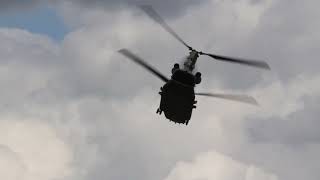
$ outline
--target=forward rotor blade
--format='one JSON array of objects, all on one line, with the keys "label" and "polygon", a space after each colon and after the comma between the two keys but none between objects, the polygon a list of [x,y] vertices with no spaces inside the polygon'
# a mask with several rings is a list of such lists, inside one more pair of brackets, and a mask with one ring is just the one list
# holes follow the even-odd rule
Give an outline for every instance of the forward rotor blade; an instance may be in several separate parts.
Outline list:
[{"label": "forward rotor blade", "polygon": [[235,101],[241,102],[253,105],[256,105],[257,107],[258,103],[257,102],[253,97],[245,95],[226,94],[210,93],[195,93],[195,95],[211,97],[219,98]]},{"label": "forward rotor blade", "polygon": [[128,50],[126,49],[120,49],[122,50],[117,51],[128,58],[132,60],[146,69],[159,78],[165,82],[167,82],[170,80],[162,74],[157,70],[151,66],[149,65],[139,57],[134,54]]},{"label": "forward rotor blade", "polygon": [[153,6],[145,5],[141,5],[140,8],[152,19],[156,22],[158,23],[168,32],[179,41],[184,45],[190,50],[192,50],[192,48],[181,39],[169,26],[161,17],[152,7]]},{"label": "forward rotor blade", "polygon": [[239,58],[230,57],[226,56],[222,56],[213,54],[203,53],[199,53],[201,54],[209,56],[217,60],[225,61],[234,63],[238,63],[239,64],[251,66],[265,69],[270,70],[270,66],[265,62],[263,61],[251,60]]}]

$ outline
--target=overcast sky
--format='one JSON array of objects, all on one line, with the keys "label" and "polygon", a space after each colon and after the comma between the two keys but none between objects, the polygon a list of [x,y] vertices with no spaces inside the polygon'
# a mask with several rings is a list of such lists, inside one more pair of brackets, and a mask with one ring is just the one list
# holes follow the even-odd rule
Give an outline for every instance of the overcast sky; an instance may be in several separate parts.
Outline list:
[{"label": "overcast sky", "polygon": [[[320,105],[320,79],[318,54],[320,45],[319,0],[208,0],[194,1],[190,0],[164,1],[151,0],[145,1],[75,1],[31,1],[27,4],[20,1],[6,1],[0,1],[0,81],[1,85],[0,106],[0,180],[122,180],[126,179],[153,180],[302,180],[320,180],[320,121],[318,117]],[[266,71],[217,61],[204,57],[199,58],[197,70],[202,72],[202,82],[195,90],[209,92],[243,93],[254,96],[259,103],[258,107],[227,101],[198,97],[198,105],[188,126],[174,124],[155,113],[160,99],[158,92],[162,82],[116,52],[119,48],[127,48],[138,54],[168,76],[174,63],[182,60],[189,51],[134,5],[144,3],[152,5],[187,43],[200,50],[226,55],[262,59],[269,63],[272,70]]]}]

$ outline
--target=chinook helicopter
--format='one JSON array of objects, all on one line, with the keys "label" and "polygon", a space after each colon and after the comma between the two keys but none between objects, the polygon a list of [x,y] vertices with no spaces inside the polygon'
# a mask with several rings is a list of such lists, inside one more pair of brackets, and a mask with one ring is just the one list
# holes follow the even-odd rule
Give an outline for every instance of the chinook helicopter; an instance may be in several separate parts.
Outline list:
[{"label": "chinook helicopter", "polygon": [[187,47],[190,52],[182,67],[177,63],[175,63],[172,72],[171,79],[168,78],[135,54],[126,49],[120,49],[118,52],[143,67],[166,83],[161,88],[159,93],[161,96],[160,105],[156,112],[161,115],[163,111],[166,118],[173,122],[188,125],[193,109],[196,108],[196,103],[195,96],[203,96],[219,98],[241,102],[254,105],[258,105],[257,101],[253,97],[245,95],[235,94],[205,93],[195,93],[195,86],[201,82],[201,72],[194,72],[195,65],[200,55],[205,55],[217,60],[234,63],[270,70],[269,66],[265,61],[250,60],[218,55],[204,52],[196,50],[183,41],[168,25],[152,7],[148,5],[144,5],[139,7],[152,19],[163,27],[171,35],[185,46]]}]

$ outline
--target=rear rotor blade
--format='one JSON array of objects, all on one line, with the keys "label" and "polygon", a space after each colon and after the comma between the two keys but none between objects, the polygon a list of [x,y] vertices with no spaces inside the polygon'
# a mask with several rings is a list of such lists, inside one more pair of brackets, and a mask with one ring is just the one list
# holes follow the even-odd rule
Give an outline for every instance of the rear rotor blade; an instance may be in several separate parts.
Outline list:
[{"label": "rear rotor blade", "polygon": [[234,63],[238,63],[239,64],[251,66],[265,69],[270,70],[270,66],[265,62],[263,61],[251,60],[239,58],[230,57],[226,56],[222,56],[213,54],[203,53],[201,52],[200,54],[206,55],[211,57],[217,60],[230,62]]},{"label": "rear rotor blade", "polygon": [[169,26],[161,17],[152,7],[153,6],[147,5],[141,5],[140,8],[151,18],[156,22],[158,23],[168,32],[179,41],[184,45],[190,50],[192,50],[192,48],[183,41]]},{"label": "rear rotor blade", "polygon": [[170,80],[162,74],[157,70],[151,66],[149,65],[143,60],[139,57],[134,54],[128,50],[126,49],[122,49],[118,51],[120,53],[128,58],[132,60],[146,69],[159,78],[165,82],[167,82]]},{"label": "rear rotor blade", "polygon": [[254,105],[258,105],[257,101],[252,97],[250,96],[244,95],[228,94],[211,93],[195,93],[195,95],[211,97],[220,98],[229,100],[236,101],[249,104]]}]

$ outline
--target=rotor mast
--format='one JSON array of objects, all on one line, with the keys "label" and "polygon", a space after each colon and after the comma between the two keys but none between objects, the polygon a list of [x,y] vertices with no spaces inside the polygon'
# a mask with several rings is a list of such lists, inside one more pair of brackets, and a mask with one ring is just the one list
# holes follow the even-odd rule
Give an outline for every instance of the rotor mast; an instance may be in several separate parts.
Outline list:
[{"label": "rotor mast", "polygon": [[191,49],[191,50],[188,57],[187,56],[187,60],[184,62],[183,66],[184,64],[184,70],[189,71],[187,72],[192,72],[194,70],[195,66],[196,63],[199,56],[199,52],[193,49]]}]

